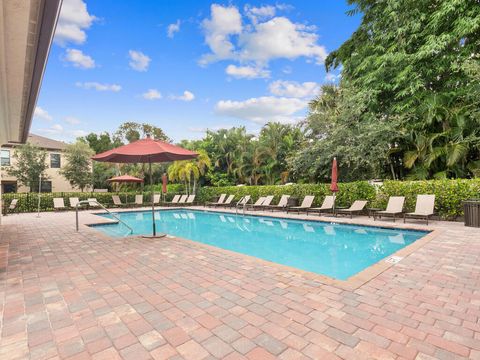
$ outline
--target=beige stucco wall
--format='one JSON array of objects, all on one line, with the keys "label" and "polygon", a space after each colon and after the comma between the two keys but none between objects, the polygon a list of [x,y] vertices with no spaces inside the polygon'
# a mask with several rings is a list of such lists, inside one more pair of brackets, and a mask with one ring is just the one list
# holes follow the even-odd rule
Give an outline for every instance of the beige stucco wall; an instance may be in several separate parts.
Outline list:
[{"label": "beige stucco wall", "polygon": [[[67,161],[63,153],[59,151],[51,151],[47,150],[47,157],[46,161],[49,167],[47,168],[46,173],[48,177],[48,181],[52,181],[52,192],[74,192],[81,191],[77,188],[73,188],[68,181],[60,174],[60,170],[66,165]],[[61,154],[61,168],[50,168],[50,154]],[[11,181],[17,181],[16,178],[8,174],[8,167],[4,166],[2,169],[2,182]],[[1,148],[4,150],[10,150],[10,162],[11,166],[15,166],[16,160],[13,156],[15,149],[13,148]],[[17,192],[29,192],[29,187],[22,186],[17,183]],[[85,191],[92,191],[91,187],[83,189]]]}]

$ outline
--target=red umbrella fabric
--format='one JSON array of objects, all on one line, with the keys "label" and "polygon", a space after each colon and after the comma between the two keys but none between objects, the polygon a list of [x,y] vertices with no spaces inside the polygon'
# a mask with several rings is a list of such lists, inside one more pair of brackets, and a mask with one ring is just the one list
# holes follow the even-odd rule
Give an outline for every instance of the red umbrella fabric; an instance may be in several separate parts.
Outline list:
[{"label": "red umbrella fabric", "polygon": [[[148,136],[148,137],[96,155],[92,157],[93,160],[102,162],[123,163],[149,163],[150,181],[153,191],[153,184],[151,166],[152,163],[167,162],[192,159],[199,155],[194,152],[159,140],[155,140]],[[156,229],[154,209],[154,195],[152,191],[152,224],[153,236],[156,236]]]},{"label": "red umbrella fabric", "polygon": [[337,162],[336,158],[334,158],[332,164],[331,182],[330,189],[334,193],[339,191],[337,183],[338,172],[337,167]]},{"label": "red umbrella fabric", "polygon": [[164,174],[162,176],[162,191],[165,195],[167,192],[167,176],[168,175]]},{"label": "red umbrella fabric", "polygon": [[185,160],[195,158],[198,154],[184,148],[148,137],[93,156],[92,159],[97,161],[119,163],[150,163],[168,162],[180,160]]},{"label": "red umbrella fabric", "polygon": [[113,177],[107,180],[109,182],[114,182],[123,183],[121,182],[128,183],[141,183],[145,180],[132,176],[128,175],[123,175],[119,176]]}]

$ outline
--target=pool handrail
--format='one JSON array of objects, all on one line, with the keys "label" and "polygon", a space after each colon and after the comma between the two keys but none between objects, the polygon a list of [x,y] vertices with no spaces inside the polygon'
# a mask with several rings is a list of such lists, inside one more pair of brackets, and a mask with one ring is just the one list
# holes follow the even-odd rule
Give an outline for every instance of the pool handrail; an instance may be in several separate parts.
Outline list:
[{"label": "pool handrail", "polygon": [[100,207],[108,213],[119,222],[123,224],[129,229],[131,233],[133,233],[133,229],[127,224],[123,221],[117,216],[96,200],[90,200],[83,200],[78,202],[75,207],[76,211],[76,230],[78,233],[79,229],[79,225],[78,208],[79,206],[88,205],[90,204],[88,203],[94,202]]}]

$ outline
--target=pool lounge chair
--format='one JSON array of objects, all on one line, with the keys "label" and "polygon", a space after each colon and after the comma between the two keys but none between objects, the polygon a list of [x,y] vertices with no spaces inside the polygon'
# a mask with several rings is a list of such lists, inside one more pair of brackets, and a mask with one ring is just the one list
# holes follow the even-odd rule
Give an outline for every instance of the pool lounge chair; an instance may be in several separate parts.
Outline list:
[{"label": "pool lounge chair", "polygon": [[136,194],[135,196],[135,200],[134,205],[137,206],[143,206],[143,194]]},{"label": "pool lounge chair", "polygon": [[64,203],[64,199],[62,198],[53,198],[53,202],[54,210],[56,211],[61,210],[65,210],[67,209]]},{"label": "pool lounge chair", "polygon": [[274,196],[272,195],[268,196],[267,196],[261,205],[257,206],[253,205],[252,209],[254,210],[261,209],[259,210],[265,209],[266,206],[270,206],[270,205],[273,200]]},{"label": "pool lounge chair", "polygon": [[259,197],[255,203],[251,204],[245,204],[245,209],[254,209],[254,208],[259,206],[262,205],[266,198],[267,197]]},{"label": "pool lounge chair", "polygon": [[180,199],[180,196],[182,195],[176,194],[178,195],[174,195],[173,199],[169,202],[165,202],[164,205],[167,206],[173,206],[177,205]]},{"label": "pool lounge chair", "polygon": [[8,209],[8,213],[13,213],[16,209],[17,211],[18,199],[12,199],[11,203],[9,205]]},{"label": "pool lounge chair", "polygon": [[314,200],[315,196],[305,196],[300,206],[288,207],[286,209],[288,214],[289,211],[295,211],[298,213],[300,213],[302,211],[307,211],[307,209],[311,208],[312,205]]},{"label": "pool lounge chair", "polygon": [[185,203],[185,205],[191,206],[194,205],[196,195],[189,195]]},{"label": "pool lounge chair", "polygon": [[216,202],[209,202],[205,203],[205,206],[218,206],[223,204],[227,195],[225,194],[221,194],[219,198]]},{"label": "pool lounge chair", "polygon": [[182,195],[179,200],[178,203],[180,205],[181,205],[185,204],[188,198],[188,195]]},{"label": "pool lounge chair", "polygon": [[98,202],[96,198],[88,198],[89,203],[88,206],[92,208],[99,208]]},{"label": "pool lounge chair", "polygon": [[415,211],[410,213],[404,213],[404,224],[407,218],[416,218],[425,219],[427,226],[429,218],[434,214],[435,199],[435,195],[418,195],[417,197]]},{"label": "pool lounge chair", "polygon": [[321,215],[321,213],[333,212],[335,201],[335,197],[330,195],[331,196],[326,196],[321,206],[313,208],[307,209],[307,216],[310,212],[314,213],[318,213],[318,215]]},{"label": "pool lounge chair", "polygon": [[116,207],[123,207],[124,205],[121,200],[119,196],[117,195],[112,195],[113,206],[114,205]]},{"label": "pool lounge chair", "polygon": [[290,195],[282,195],[277,205],[268,205],[263,207],[266,209],[272,210],[272,212],[275,210],[285,210],[286,205],[287,206]]},{"label": "pool lounge chair", "polygon": [[154,194],[154,204],[159,204],[161,201],[161,194]]},{"label": "pool lounge chair", "polygon": [[350,215],[350,218],[353,218],[353,215],[357,215],[364,211],[366,204],[367,206],[368,201],[364,200],[357,200],[353,202],[353,203],[349,208],[345,209],[337,209],[336,212],[335,216],[339,214],[346,214]]},{"label": "pool lounge chair", "polygon": [[71,208],[76,208],[76,207],[79,202],[79,198],[77,197],[69,197],[69,204]]},{"label": "pool lounge chair", "polygon": [[236,208],[242,208],[247,205],[250,201],[251,200],[251,196],[249,195],[245,195],[247,196],[243,196],[235,205]]},{"label": "pool lounge chair", "polygon": [[[221,207],[228,207],[232,206],[233,201],[235,197],[235,195],[229,195],[226,199],[223,204],[217,206]],[[215,205],[216,208],[217,205]]]},{"label": "pool lounge chair", "polygon": [[373,217],[375,221],[377,217],[381,219],[382,216],[393,217],[393,221],[395,222],[397,216],[403,214],[403,209],[405,200],[405,196],[393,196],[389,198],[386,209],[387,210],[374,212]]}]

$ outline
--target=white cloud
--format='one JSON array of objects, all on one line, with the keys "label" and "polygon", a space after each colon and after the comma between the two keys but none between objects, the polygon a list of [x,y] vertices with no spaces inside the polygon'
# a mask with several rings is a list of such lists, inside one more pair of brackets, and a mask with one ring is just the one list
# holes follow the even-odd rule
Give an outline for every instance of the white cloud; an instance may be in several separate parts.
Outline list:
[{"label": "white cloud", "polygon": [[131,68],[137,71],[143,72],[148,70],[149,64],[151,62],[151,58],[143,53],[139,51],[131,50],[129,50],[129,54],[130,60],[129,64]]},{"label": "white cloud", "polygon": [[87,131],[83,130],[71,130],[67,132],[67,134],[76,137],[74,138],[79,137],[85,136],[89,133]]},{"label": "white cloud", "polygon": [[89,90],[87,89],[94,89],[98,91],[106,91],[119,92],[122,88],[120,85],[116,84],[112,84],[93,82],[78,82],[75,84],[78,88],[79,87]]},{"label": "white cloud", "polygon": [[160,92],[158,90],[154,89],[149,89],[148,91],[142,94],[142,97],[148,100],[154,100],[162,98],[162,96]]},{"label": "white cloud", "polygon": [[243,101],[221,100],[215,105],[215,112],[220,115],[229,116],[245,120],[249,120],[262,125],[272,121],[287,123],[293,123],[301,117],[294,115],[298,112],[305,109],[307,105],[307,101],[296,98],[292,98],[265,96],[266,97],[252,98]]},{"label": "white cloud", "polygon": [[255,63],[257,68],[267,67],[271,60],[283,58],[292,60],[302,57],[321,65],[327,56],[327,52],[324,46],[318,44],[318,36],[315,32],[315,27],[293,22],[287,18],[282,16],[273,17],[279,7],[267,6],[257,7],[245,6],[246,16],[250,18],[251,24],[242,25],[242,17],[235,6],[223,6],[215,4],[211,6],[211,17],[203,20],[202,25],[205,36],[205,41],[211,52],[202,56],[200,60],[201,66],[215,61],[226,60],[234,60],[244,64]]},{"label": "white cloud", "polygon": [[327,73],[325,77],[325,81],[331,83],[337,82],[341,77],[341,74]]},{"label": "white cloud", "polygon": [[320,90],[320,85],[314,82],[308,82],[300,83],[293,81],[286,81],[279,80],[272,82],[269,86],[269,91],[273,94],[279,96],[293,97],[297,98],[312,97],[317,96]]},{"label": "white cloud", "polygon": [[86,69],[93,68],[95,67],[95,61],[89,56],[84,54],[81,50],[75,49],[67,49],[66,52],[65,60],[73,64],[74,68],[75,67]]},{"label": "white cloud", "polygon": [[64,118],[64,121],[69,124],[72,125],[77,125],[81,123],[81,121],[80,120],[76,118],[71,116],[68,116]]},{"label": "white cloud", "polygon": [[42,108],[38,106],[37,105],[34,111],[34,117],[40,118],[40,119],[48,121],[52,121],[53,119],[53,118],[47,111]]},{"label": "white cloud", "polygon": [[87,8],[86,3],[82,0],[63,0],[63,2],[59,18],[55,33],[55,42],[63,46],[70,42],[78,44],[83,44],[86,40],[87,36],[85,32],[91,25],[96,18],[95,16],[89,14]]},{"label": "white cloud", "polygon": [[239,38],[239,45],[240,49],[239,56],[240,60],[251,61],[262,64],[266,64],[273,59],[284,58],[292,60],[300,57],[304,57],[315,60],[317,64],[323,63],[327,55],[326,49],[322,46],[317,44],[318,35],[311,31],[313,29],[301,24],[295,24],[285,17],[277,17],[265,22],[257,24],[254,31],[242,33]]},{"label": "white cloud", "polygon": [[58,135],[63,133],[64,131],[64,129],[62,125],[58,124],[55,124],[48,128],[43,128],[36,130],[38,131],[45,134],[54,135]]},{"label": "white cloud", "polygon": [[167,35],[169,38],[173,38],[175,34],[175,33],[180,31],[180,24],[181,24],[180,20],[175,21],[177,22],[168,25],[167,30]]},{"label": "white cloud", "polygon": [[262,20],[274,17],[276,13],[276,7],[271,5],[265,6],[255,7],[247,4],[246,6],[245,4],[244,10],[246,14],[254,24],[258,22],[260,20]]},{"label": "white cloud", "polygon": [[173,95],[169,97],[174,100],[178,100],[187,101],[187,102],[191,101],[195,99],[195,95],[191,92],[187,90],[185,90],[181,96],[175,96]]},{"label": "white cloud", "polygon": [[226,74],[227,74],[236,78],[245,78],[249,79],[260,78],[266,78],[270,76],[270,71],[258,67],[246,66],[238,66],[230,64],[225,70]]},{"label": "white cloud", "polygon": [[205,41],[210,48],[212,52],[211,54],[205,54],[200,60],[200,65],[205,65],[211,62],[219,60],[233,58],[234,56],[234,46],[231,41],[231,35],[240,34],[242,30],[242,21],[241,14],[235,6],[227,6],[225,7],[214,3],[211,7],[211,18],[203,20],[202,25],[205,35]]}]

